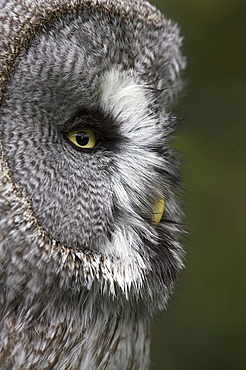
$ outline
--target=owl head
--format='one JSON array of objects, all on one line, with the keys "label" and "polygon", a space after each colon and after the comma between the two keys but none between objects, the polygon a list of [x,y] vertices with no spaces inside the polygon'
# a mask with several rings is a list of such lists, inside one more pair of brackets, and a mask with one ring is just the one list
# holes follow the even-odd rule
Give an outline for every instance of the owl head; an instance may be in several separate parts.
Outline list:
[{"label": "owl head", "polygon": [[1,8],[1,91],[0,120],[1,152],[1,239],[0,244],[2,265],[11,281],[6,291],[10,301],[23,284],[34,287],[26,295],[29,301],[39,290],[37,281],[42,282],[40,291],[50,290],[56,280],[57,291],[93,289],[103,295],[130,300],[133,307],[140,307],[143,313],[149,315],[164,306],[182,264],[180,210],[178,205],[179,181],[176,154],[170,146],[170,139],[177,120],[170,111],[171,104],[181,88],[180,75],[186,64],[180,50],[182,39],[176,26],[146,1],[80,0],[51,1],[9,0]]}]

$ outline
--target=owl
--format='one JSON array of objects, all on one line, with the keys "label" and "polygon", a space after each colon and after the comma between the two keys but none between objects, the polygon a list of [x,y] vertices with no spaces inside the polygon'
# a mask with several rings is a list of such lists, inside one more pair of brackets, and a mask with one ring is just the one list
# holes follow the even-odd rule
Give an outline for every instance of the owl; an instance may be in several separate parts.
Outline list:
[{"label": "owl", "polygon": [[179,203],[180,185],[177,156],[170,143],[177,120],[171,113],[171,105],[182,87],[181,78],[186,62],[181,52],[182,38],[178,27],[145,0],[7,0],[0,3],[0,240],[0,368],[6,370],[32,369],[83,370],[145,370],[149,368],[150,321],[154,314],[165,308],[176,279],[183,265],[183,251],[180,242],[183,233]]}]

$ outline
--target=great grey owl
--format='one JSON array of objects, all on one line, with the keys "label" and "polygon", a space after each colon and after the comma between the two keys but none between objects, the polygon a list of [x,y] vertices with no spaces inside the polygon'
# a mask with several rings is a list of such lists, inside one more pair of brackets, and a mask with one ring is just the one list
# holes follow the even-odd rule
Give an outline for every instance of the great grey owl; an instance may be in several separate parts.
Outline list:
[{"label": "great grey owl", "polygon": [[0,169],[0,312],[0,369],[19,369],[144,370],[149,368],[149,331],[151,316],[164,308],[182,264],[181,229],[181,213],[178,205],[179,183],[176,154],[170,146],[170,138],[177,120],[170,112],[170,105],[182,86],[180,75],[185,66],[185,60],[180,51],[182,40],[178,27],[147,2],[143,0],[8,0],[0,2],[0,34],[0,124],[1,146]]}]

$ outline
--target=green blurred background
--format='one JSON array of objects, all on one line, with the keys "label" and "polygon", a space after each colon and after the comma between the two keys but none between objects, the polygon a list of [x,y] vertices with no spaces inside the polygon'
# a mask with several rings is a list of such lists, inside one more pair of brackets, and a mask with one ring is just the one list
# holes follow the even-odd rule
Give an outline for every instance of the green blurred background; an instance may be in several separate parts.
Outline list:
[{"label": "green blurred background", "polygon": [[246,0],[151,0],[152,4],[156,5],[166,16],[178,22],[185,37],[185,41],[183,50],[189,62],[186,74],[189,83],[186,92],[186,96],[180,100],[175,113],[182,117],[186,117],[179,128],[175,146],[184,153],[184,163],[183,167],[188,229],[190,233],[189,238],[185,241],[186,257],[186,268],[178,282],[177,288],[170,302],[168,311],[155,318],[152,328],[152,370],[246,370],[246,275],[245,271],[246,259],[246,198],[245,194],[246,182],[246,52]]}]

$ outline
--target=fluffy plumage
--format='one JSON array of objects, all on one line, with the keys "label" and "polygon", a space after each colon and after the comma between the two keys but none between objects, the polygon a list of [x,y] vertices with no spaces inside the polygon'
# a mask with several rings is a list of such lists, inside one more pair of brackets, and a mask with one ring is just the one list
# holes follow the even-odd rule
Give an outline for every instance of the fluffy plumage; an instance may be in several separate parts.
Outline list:
[{"label": "fluffy plumage", "polygon": [[[1,345],[0,366],[4,369],[147,369],[149,364],[149,322],[154,313],[164,308],[182,264],[180,212],[176,199],[179,191],[179,178],[176,167],[176,155],[168,144],[175,122],[167,108],[181,87],[179,75],[186,63],[179,50],[182,40],[176,25],[166,19],[153,7],[144,1],[91,1],[11,0],[3,3],[0,16],[1,26],[0,132],[1,136],[0,183],[0,252],[1,312],[0,331]],[[97,130],[103,139],[99,146],[92,150],[79,150],[67,140],[67,133],[76,129]],[[154,201],[164,194],[166,212],[156,228],[150,222]]]}]

